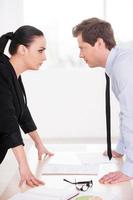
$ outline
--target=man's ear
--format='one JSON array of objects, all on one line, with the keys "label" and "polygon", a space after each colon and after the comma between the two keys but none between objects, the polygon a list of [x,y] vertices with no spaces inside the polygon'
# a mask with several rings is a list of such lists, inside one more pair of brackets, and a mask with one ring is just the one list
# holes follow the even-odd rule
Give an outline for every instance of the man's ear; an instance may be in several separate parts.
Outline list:
[{"label": "man's ear", "polygon": [[23,45],[19,45],[18,48],[17,52],[21,55],[23,55],[27,52],[27,48]]},{"label": "man's ear", "polygon": [[105,48],[105,43],[102,38],[98,38],[96,43],[98,48],[103,48],[103,45]]}]

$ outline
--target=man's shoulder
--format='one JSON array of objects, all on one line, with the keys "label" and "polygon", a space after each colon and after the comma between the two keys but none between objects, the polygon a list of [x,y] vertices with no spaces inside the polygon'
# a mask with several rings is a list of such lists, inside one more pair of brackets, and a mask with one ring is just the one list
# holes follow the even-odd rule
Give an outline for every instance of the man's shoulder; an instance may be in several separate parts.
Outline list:
[{"label": "man's shoulder", "polygon": [[122,56],[121,57],[123,56],[125,59],[127,56],[127,59],[130,55],[133,59],[133,47],[121,46],[117,46],[116,48],[117,52],[116,50],[118,56]]},{"label": "man's shoulder", "polygon": [[130,47],[120,47],[122,46],[118,47],[120,46],[116,47],[114,55],[115,55],[114,58],[113,62],[113,66],[115,66],[115,68],[122,69],[122,68],[126,70],[127,70],[128,67],[133,69],[133,49],[132,47],[128,48]]}]

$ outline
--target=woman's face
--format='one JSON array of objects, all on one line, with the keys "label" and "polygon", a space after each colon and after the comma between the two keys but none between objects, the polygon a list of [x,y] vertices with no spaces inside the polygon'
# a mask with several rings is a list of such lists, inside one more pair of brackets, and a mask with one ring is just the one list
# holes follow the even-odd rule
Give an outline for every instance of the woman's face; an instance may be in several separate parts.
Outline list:
[{"label": "woman's face", "polygon": [[39,69],[39,68],[43,63],[44,60],[46,60],[45,49],[46,51],[46,41],[44,37],[45,36],[35,36],[32,42],[29,47],[24,47],[26,48],[25,51],[25,64],[27,69],[35,70]]}]

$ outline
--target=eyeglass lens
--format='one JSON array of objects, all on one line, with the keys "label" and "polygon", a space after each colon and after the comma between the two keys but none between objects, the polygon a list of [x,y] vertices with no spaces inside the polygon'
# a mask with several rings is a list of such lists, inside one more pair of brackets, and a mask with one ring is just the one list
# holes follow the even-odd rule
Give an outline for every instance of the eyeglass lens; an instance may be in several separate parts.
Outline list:
[{"label": "eyeglass lens", "polygon": [[72,182],[65,179],[62,179],[65,181],[71,184],[75,184],[77,190],[83,191],[87,191],[89,188],[93,186],[93,181],[92,180],[88,181],[86,181],[76,182],[76,180],[75,178],[75,182]]}]

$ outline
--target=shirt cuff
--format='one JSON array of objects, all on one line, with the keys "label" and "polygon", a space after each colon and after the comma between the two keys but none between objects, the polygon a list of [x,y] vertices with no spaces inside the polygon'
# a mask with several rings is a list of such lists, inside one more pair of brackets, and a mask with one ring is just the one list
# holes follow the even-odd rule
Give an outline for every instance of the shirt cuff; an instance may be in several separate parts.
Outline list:
[{"label": "shirt cuff", "polygon": [[29,121],[25,123],[20,125],[24,133],[27,133],[37,130],[37,128],[33,120],[32,120],[30,121]]},{"label": "shirt cuff", "polygon": [[123,163],[122,171],[124,174],[130,177],[133,177],[133,163],[128,161],[125,161],[124,165]]},{"label": "shirt cuff", "polygon": [[124,155],[125,151],[123,150],[125,149],[123,144],[120,142],[119,142],[116,147],[116,152],[118,152],[120,154]]}]

